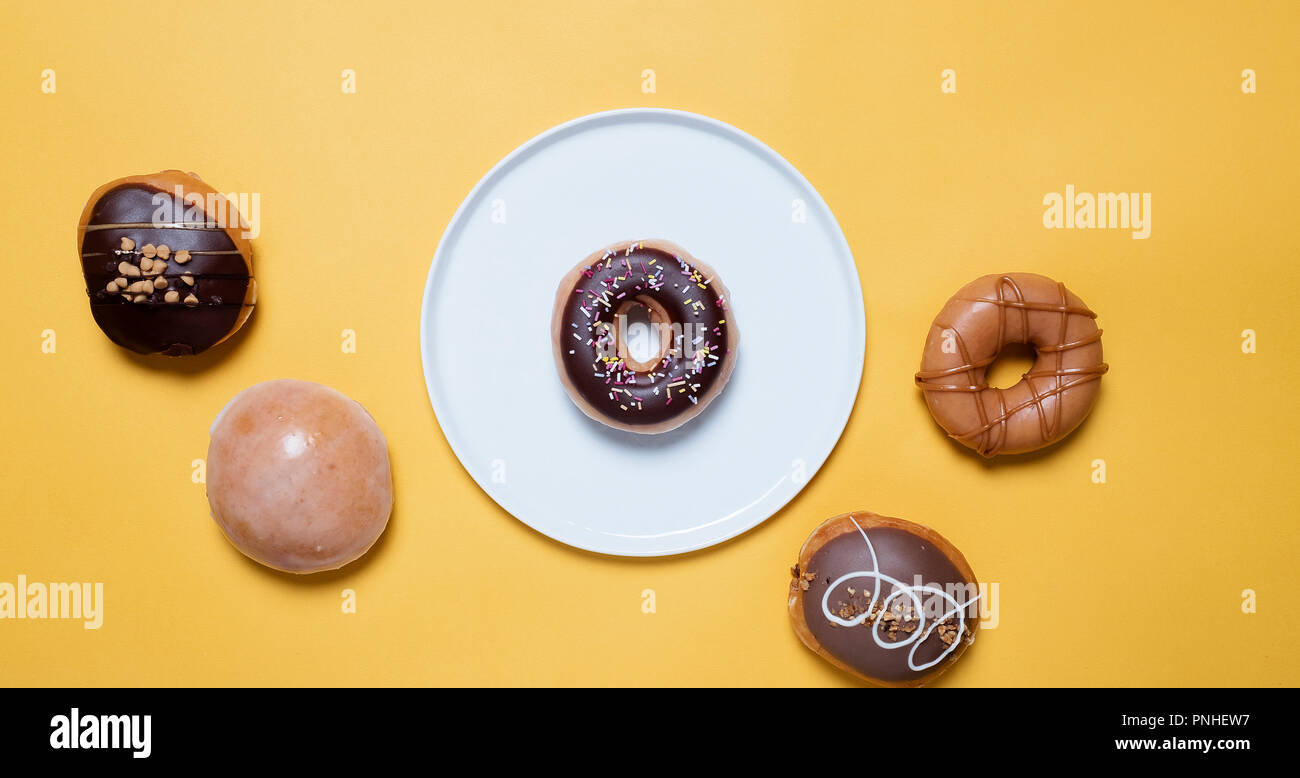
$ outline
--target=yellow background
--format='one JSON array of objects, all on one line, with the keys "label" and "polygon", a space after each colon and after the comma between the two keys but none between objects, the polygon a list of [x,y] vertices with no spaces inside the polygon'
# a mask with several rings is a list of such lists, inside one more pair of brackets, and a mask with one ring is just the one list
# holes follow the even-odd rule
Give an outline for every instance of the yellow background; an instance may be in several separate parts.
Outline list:
[{"label": "yellow background", "polygon": [[[521,3],[202,3],[183,13],[175,3],[5,3],[0,69],[4,122],[0,224],[4,263],[0,580],[102,581],[107,589],[104,628],[87,632],[79,622],[0,621],[0,683],[11,685],[589,684],[836,685],[852,682],[799,646],[784,612],[788,568],[805,536],[826,516],[860,507],[933,525],[963,550],[981,579],[1000,582],[1000,620],[941,682],[945,685],[1297,685],[1297,358],[1300,246],[1295,214],[1300,118],[1300,6],[1290,3],[618,3],[602,0],[542,7]],[[517,145],[557,123],[598,110],[649,105],[703,112],[752,133],[799,167],[832,207],[856,256],[868,315],[867,361],[856,411],[829,462],[794,502],[756,530],[714,549],[668,560],[621,560],[570,550],[520,525],[475,487],[442,438],[422,383],[417,326],[423,283],[441,231],[478,178]],[[398,504],[386,536],[364,561],[334,573],[294,579],[245,561],[213,524],[190,462],[206,454],[208,423],[231,395],[252,383],[285,375],[328,383],[362,402],[386,430],[393,461]],[[184,361],[135,358],[107,341],[90,318],[74,248],[75,223],[89,193],[108,179],[171,167],[196,171],[221,190],[262,193],[261,235],[254,243],[263,300],[242,336],[207,355]],[[945,439],[911,382],[928,324],[950,294],[975,275],[1023,269],[1060,277],[1100,314],[1110,371],[1091,419],[1051,453],[986,464]],[[1069,183],[1083,191],[1152,192],[1152,237],[1133,241],[1126,230],[1044,230],[1041,199]],[[940,93],[941,69],[957,70],[957,95]],[[357,591],[359,613],[340,614],[342,589]],[[1258,95],[1241,93],[1242,69],[1258,72]],[[57,94],[41,94],[42,69],[57,70]],[[340,92],[342,69],[357,70],[357,94]],[[1258,592],[1258,614],[1242,614],[1242,589]],[[357,331],[358,354],[340,352],[343,329]],[[57,331],[57,354],[41,353],[41,330]],[[1244,328],[1258,332],[1258,354],[1241,353]],[[642,69],[656,69],[657,94],[642,94]],[[1095,458],[1107,460],[1107,484],[1090,481]],[[642,613],[642,590],[656,590],[657,614]]]}]

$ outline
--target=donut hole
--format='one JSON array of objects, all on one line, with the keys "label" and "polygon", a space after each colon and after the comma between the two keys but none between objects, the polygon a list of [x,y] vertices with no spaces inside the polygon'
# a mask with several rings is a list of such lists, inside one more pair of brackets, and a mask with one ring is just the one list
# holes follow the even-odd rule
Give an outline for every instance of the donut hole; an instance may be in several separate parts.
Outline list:
[{"label": "donut hole", "polygon": [[671,346],[671,336],[667,330],[670,323],[667,311],[656,301],[641,297],[622,303],[616,313],[616,333],[618,353],[629,369],[639,372],[646,372],[655,368]]},{"label": "donut hole", "polygon": [[1037,360],[1037,353],[1032,345],[1024,343],[1009,343],[1002,348],[994,362],[987,367],[985,380],[988,386],[1000,389],[1008,389],[1021,381],[1025,373],[1029,372]]},{"label": "donut hole", "polygon": [[639,303],[635,303],[627,309],[625,339],[628,352],[635,361],[647,362],[658,358],[661,350],[661,345],[659,328],[652,325],[649,308]]}]

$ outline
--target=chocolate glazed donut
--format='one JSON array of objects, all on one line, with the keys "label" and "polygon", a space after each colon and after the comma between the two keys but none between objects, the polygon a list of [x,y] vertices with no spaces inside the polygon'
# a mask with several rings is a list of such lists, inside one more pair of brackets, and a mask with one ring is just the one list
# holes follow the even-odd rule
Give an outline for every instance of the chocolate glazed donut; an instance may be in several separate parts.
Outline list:
[{"label": "chocolate glazed donut", "polygon": [[252,276],[252,251],[239,215],[227,199],[196,176],[174,169],[153,174],[122,178],[103,185],[93,193],[83,211],[78,228],[78,248],[94,320],[113,342],[136,353],[181,356],[200,353],[232,336],[251,315],[256,299],[256,283]]},{"label": "chocolate glazed donut", "polygon": [[[915,377],[933,417],[954,439],[985,457],[1028,452],[1046,447],[1070,434],[1090,412],[1107,366],[1102,360],[1101,331],[1097,326],[1095,313],[1058,281],[1037,274],[1013,273],[984,276],[970,283],[951,298],[933,322],[924,347],[920,370]],[[985,372],[1008,343],[1028,343],[1036,350],[1036,361],[1020,382],[1007,390],[988,386]]]},{"label": "chocolate glazed donut", "polygon": [[[662,433],[678,427],[702,412],[722,390],[735,367],[739,338],[728,304],[728,292],[715,272],[676,245],[659,239],[618,243],[589,255],[562,279],[557,291],[552,321],[553,350],[559,379],[576,405],[589,417],[614,428],[639,433]],[[658,333],[659,352],[639,361],[628,350],[628,316],[640,307]]]},{"label": "chocolate glazed donut", "polygon": [[973,641],[979,626],[979,585],[963,554],[933,529],[911,522],[867,512],[855,512],[834,517],[821,524],[806,540],[791,573],[787,604],[792,626],[803,644],[834,666],[882,686],[913,687],[929,682],[954,664]]}]

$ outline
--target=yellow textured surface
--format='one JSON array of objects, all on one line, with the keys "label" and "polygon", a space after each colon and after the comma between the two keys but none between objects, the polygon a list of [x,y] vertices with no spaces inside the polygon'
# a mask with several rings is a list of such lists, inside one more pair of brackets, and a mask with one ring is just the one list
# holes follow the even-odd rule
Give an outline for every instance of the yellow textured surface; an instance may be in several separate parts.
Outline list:
[{"label": "yellow textured surface", "polygon": [[[5,125],[0,206],[4,261],[0,580],[97,581],[105,585],[104,627],[91,631],[72,621],[0,621],[0,683],[9,685],[442,684],[850,684],[801,646],[785,621],[786,571],[807,533],[825,517],[858,507],[933,525],[964,551],[980,578],[1000,582],[1000,620],[941,682],[945,685],[1296,685],[1300,622],[1293,609],[1299,511],[1296,464],[1300,239],[1294,210],[1300,116],[1300,6],[1291,3],[881,4],[746,3],[367,3],[206,4],[191,12],[160,3],[7,5],[0,66]],[[705,552],[664,560],[613,559],[572,551],[518,524],[475,487],[444,442],[424,390],[416,334],[422,287],[438,238],[462,198],[496,161],[536,133],[584,113],[645,104],[703,112],[754,134],[799,167],[832,207],[856,255],[867,308],[868,350],[862,391],[844,436],[825,467],[791,505],[748,535]],[[389,435],[398,505],[386,536],[364,561],[335,574],[298,579],[261,570],[224,541],[191,474],[214,414],[243,386],[282,375],[326,382],[365,404]],[[184,362],[136,359],[109,343],[90,318],[74,248],[74,226],[88,193],[109,179],[171,167],[197,171],[221,190],[261,193],[261,234],[254,243],[263,300],[244,334],[211,354]],[[1066,442],[1047,454],[986,464],[944,438],[911,382],[928,324],[950,294],[974,276],[1016,269],[1060,277],[1099,313],[1110,370],[1093,416]],[[1082,191],[1152,193],[1151,238],[1134,241],[1126,230],[1045,230],[1041,198],[1070,184]],[[356,590],[358,613],[341,614],[341,590]],[[341,353],[341,330],[357,331],[357,354]],[[942,69],[956,70],[957,94],[940,92]],[[1259,353],[1242,353],[1242,330],[1256,330]],[[1244,68],[1257,72],[1258,93],[1242,94]],[[1242,613],[1242,590],[1255,590],[1259,612]],[[1093,459],[1106,460],[1107,484],[1092,483]],[[339,89],[345,68],[356,69],[356,94]],[[643,69],[655,69],[657,93],[642,94]],[[56,93],[41,92],[43,69],[56,70]],[[56,354],[42,353],[44,329],[56,331]],[[644,589],[655,590],[657,613],[642,613]]]}]

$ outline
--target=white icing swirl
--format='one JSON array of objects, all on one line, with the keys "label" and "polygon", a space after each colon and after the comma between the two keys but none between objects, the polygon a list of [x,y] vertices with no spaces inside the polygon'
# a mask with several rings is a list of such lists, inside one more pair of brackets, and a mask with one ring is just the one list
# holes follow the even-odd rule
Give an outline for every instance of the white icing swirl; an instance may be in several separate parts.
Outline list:
[{"label": "white icing swirl", "polygon": [[[893,590],[880,604],[881,613],[886,612],[896,597],[905,596],[912,602],[914,612],[920,616],[917,628],[905,639],[894,642],[884,642],[878,630],[884,619],[877,618],[870,631],[876,644],[884,650],[894,650],[912,645],[908,655],[908,667],[915,672],[927,670],[941,662],[958,647],[966,630],[964,617],[958,619],[957,633],[951,644],[932,661],[919,665],[915,664],[915,652],[943,621],[959,613],[980,599],[982,593],[962,603],[938,586],[921,584],[908,586],[896,579],[881,572],[873,545],[859,524],[850,516],[852,522],[866,543],[871,557],[872,570],[847,572],[828,586],[822,598],[822,612],[828,620],[841,626],[852,627],[862,624],[875,609],[882,581],[893,586]],[[843,619],[829,609],[829,596],[842,584],[854,578],[870,578],[873,584],[871,601],[864,612],[851,619]],[[927,626],[925,610],[920,593],[926,593],[940,598],[952,607]]]}]

